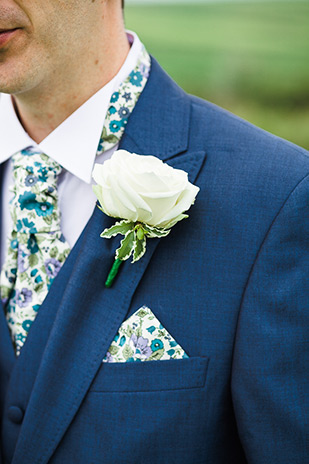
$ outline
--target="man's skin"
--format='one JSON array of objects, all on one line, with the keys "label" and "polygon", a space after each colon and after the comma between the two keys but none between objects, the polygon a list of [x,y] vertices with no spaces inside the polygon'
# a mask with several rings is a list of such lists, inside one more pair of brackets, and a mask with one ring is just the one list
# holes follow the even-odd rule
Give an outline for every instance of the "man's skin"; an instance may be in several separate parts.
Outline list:
[{"label": "man's skin", "polygon": [[129,49],[124,27],[121,0],[43,0],[1,0],[0,11],[0,92],[12,94],[22,124],[33,140],[39,143],[90,97],[114,77],[122,66]]}]

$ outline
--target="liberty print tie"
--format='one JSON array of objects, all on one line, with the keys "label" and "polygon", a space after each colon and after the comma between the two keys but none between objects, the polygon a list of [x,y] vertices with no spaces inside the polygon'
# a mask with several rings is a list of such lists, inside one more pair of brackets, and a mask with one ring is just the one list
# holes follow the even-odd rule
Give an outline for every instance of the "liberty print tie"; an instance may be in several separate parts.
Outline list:
[{"label": "liberty print tie", "polygon": [[[14,178],[15,182],[12,189],[14,197],[10,207],[13,224],[13,228],[8,239],[8,255],[0,276],[0,285],[1,299],[6,311],[6,316],[17,355],[19,355],[30,328],[46,296],[53,281],[59,272],[69,253],[70,249],[60,230],[60,212],[58,206],[57,181],[62,169],[58,163],[35,149],[30,147],[12,156]],[[124,132],[128,119],[134,108],[147,82],[150,70],[150,57],[144,47],[135,68],[120,85],[118,91],[114,92],[111,99],[97,151],[97,156],[118,144]]]},{"label": "liberty print tie", "polygon": [[57,179],[62,170],[58,163],[39,151],[30,147],[12,156],[14,183],[13,189],[14,197],[10,207],[10,211],[13,223],[13,228],[8,239],[8,255],[1,274],[1,297],[6,309],[6,315],[17,355],[19,354],[32,323],[54,280],[70,251],[70,248],[61,232],[60,225],[60,212],[58,206]]}]

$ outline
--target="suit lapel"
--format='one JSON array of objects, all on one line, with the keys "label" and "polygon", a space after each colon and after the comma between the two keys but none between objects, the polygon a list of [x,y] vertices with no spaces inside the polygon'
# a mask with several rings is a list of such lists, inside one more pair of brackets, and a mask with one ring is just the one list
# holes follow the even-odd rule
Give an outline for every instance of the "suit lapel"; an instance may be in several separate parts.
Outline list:
[{"label": "suit lapel", "polygon": [[158,157],[163,160],[166,160],[185,151],[188,146],[188,134],[190,118],[190,101],[188,97],[169,77],[153,58],[151,72],[147,84],[139,99],[135,109],[131,115],[125,132],[121,142],[121,148],[140,154],[150,154]]},{"label": "suit lapel", "polygon": [[[119,235],[110,240],[99,238],[103,228],[110,227],[115,219],[105,216],[97,207],[85,232],[80,251],[60,305],[51,331],[28,405],[12,464],[43,464],[47,463],[70,424],[88,390],[117,331],[129,311],[131,301],[138,285],[159,242],[158,238],[147,240],[147,251],[144,257],[133,266],[127,261],[123,264],[119,274],[112,288],[106,290],[104,283],[114,258],[115,251],[119,244]],[[153,154],[163,159],[169,159],[169,164],[184,169],[189,173],[192,182],[196,178],[206,154],[195,153],[176,156],[187,149],[190,105],[182,91],[166,76],[154,61],[150,77],[137,105],[131,116],[121,143],[121,148],[141,154]]]}]

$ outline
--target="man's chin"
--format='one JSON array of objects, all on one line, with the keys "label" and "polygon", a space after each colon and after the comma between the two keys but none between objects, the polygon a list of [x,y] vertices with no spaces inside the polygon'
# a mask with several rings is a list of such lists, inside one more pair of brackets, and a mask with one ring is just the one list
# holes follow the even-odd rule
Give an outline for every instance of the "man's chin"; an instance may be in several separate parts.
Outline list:
[{"label": "man's chin", "polygon": [[31,86],[31,82],[33,78],[33,70],[20,66],[21,62],[15,65],[11,62],[2,63],[0,62],[0,93],[15,94],[19,94],[27,91]]},{"label": "man's chin", "polygon": [[21,83],[16,81],[15,75],[13,80],[11,76],[8,79],[7,77],[2,75],[1,70],[1,64],[0,66],[0,93],[13,94],[19,93],[22,91],[23,87]]},{"label": "man's chin", "polygon": [[37,73],[37,60],[34,59],[35,55],[34,52],[22,38],[19,38],[19,40],[15,40],[7,50],[0,49],[0,93],[6,93],[11,94],[20,93],[28,90],[34,75]]}]

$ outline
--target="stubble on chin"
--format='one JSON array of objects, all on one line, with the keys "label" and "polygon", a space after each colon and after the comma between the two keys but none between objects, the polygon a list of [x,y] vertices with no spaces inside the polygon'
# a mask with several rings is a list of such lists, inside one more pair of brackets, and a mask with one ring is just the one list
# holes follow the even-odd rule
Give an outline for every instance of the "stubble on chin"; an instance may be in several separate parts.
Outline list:
[{"label": "stubble on chin", "polygon": [[0,50],[0,93],[6,93],[16,95],[26,92],[34,86],[36,81],[40,66],[38,57],[28,49],[23,43],[20,47],[11,47],[6,50]]}]

